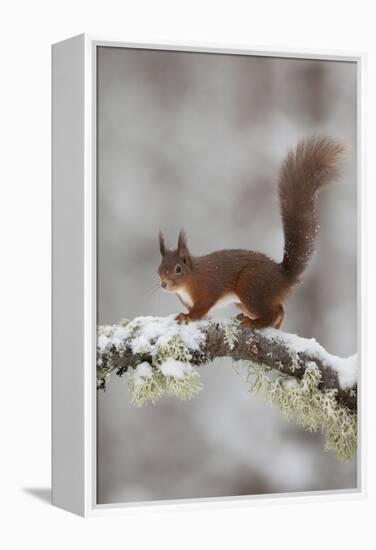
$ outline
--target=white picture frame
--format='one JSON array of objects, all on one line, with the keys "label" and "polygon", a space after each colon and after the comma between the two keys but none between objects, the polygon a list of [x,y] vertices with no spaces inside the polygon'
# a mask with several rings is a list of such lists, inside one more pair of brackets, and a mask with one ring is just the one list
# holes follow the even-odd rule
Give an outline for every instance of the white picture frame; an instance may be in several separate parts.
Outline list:
[{"label": "white picture frame", "polygon": [[[175,43],[165,44],[135,44],[83,34],[52,45],[52,221],[53,241],[52,268],[53,272],[52,353],[52,501],[54,505],[82,516],[89,516],[146,506],[156,508],[160,506],[183,507],[232,506],[290,502],[365,497],[366,452],[364,436],[365,414],[365,333],[363,329],[365,317],[365,270],[364,245],[365,209],[364,142],[365,138],[364,109],[365,54],[319,51],[274,50],[266,48],[236,47],[231,45]],[[358,311],[358,343],[362,367],[358,390],[359,425],[358,462],[358,485],[355,490],[331,491],[320,491],[312,493],[291,493],[260,496],[197,499],[131,504],[98,505],[96,501],[96,247],[96,49],[100,46],[184,51],[314,59],[352,61],[357,64],[358,76]]]}]

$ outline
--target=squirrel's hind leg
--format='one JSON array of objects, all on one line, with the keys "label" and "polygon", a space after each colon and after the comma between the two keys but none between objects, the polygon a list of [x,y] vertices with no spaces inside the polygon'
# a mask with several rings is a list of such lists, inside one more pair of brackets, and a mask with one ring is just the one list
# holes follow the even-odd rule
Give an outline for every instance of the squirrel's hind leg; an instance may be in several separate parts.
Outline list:
[{"label": "squirrel's hind leg", "polygon": [[283,322],[285,314],[284,309],[282,305],[279,305],[279,314],[275,322],[274,327],[275,328],[279,329]]},{"label": "squirrel's hind leg", "polygon": [[270,310],[265,312],[262,316],[256,318],[250,317],[247,308],[242,304],[237,304],[240,309],[244,312],[238,315],[237,318],[240,321],[241,325],[253,329],[260,329],[268,327],[273,327],[278,329],[282,324],[284,317],[284,309],[282,305],[278,305]]},{"label": "squirrel's hind leg", "polygon": [[265,266],[246,267],[240,274],[237,283],[236,293],[239,299],[240,304],[238,306],[243,311],[243,315],[239,316],[241,324],[252,329],[260,329],[268,327],[279,328],[283,322],[284,316],[284,310],[282,305],[287,291],[287,284],[280,271],[278,265],[270,261],[268,263],[265,259]]},{"label": "squirrel's hind leg", "polygon": [[246,314],[242,313],[237,316],[237,319],[240,321],[241,325],[253,329],[260,329],[268,327],[280,328],[284,318],[284,311],[283,306],[279,305],[267,312],[261,317],[253,318],[250,317]]}]

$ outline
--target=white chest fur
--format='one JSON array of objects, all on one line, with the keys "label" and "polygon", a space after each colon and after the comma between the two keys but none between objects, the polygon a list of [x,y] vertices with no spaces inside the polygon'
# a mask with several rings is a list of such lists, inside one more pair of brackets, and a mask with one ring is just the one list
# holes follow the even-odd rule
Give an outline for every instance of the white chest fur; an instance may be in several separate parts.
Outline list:
[{"label": "white chest fur", "polygon": [[176,293],[180,298],[183,303],[188,307],[192,307],[193,303],[189,294],[186,290],[182,289],[180,289],[176,291]]},{"label": "white chest fur", "polygon": [[[239,301],[239,299],[237,295],[233,293],[228,293],[220,298],[214,305],[212,308],[213,309],[221,308]],[[180,289],[176,291],[176,293],[184,304],[188,307],[192,307],[193,303],[189,293],[185,289]]]}]

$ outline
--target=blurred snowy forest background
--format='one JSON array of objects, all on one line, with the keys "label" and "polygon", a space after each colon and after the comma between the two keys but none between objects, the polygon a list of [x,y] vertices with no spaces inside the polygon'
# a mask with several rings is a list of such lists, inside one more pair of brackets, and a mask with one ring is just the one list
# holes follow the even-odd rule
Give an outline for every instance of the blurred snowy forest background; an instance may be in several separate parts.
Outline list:
[{"label": "blurred snowy forest background", "polygon": [[[160,258],[157,242],[158,229],[163,229],[168,246],[175,246],[180,227],[187,230],[191,251],[198,255],[222,248],[244,248],[260,250],[277,260],[282,258],[283,238],[275,183],[281,159],[300,137],[326,132],[349,144],[349,153],[341,180],[321,194],[319,208],[320,229],[315,256],[287,305],[284,330],[317,339],[330,353],[346,356],[357,351],[357,301],[356,288],[357,230],[356,139],[357,127],[356,64],[344,62],[172,52],[101,47],[98,54],[98,324],[110,324],[140,315],[164,316],[182,310],[175,296],[149,291],[156,281]],[[148,405],[140,409],[130,404],[125,381],[113,375],[106,391],[98,394],[98,503],[341,489],[356,487],[356,461],[341,464],[332,452],[324,452],[322,434],[310,434],[287,422],[270,404],[250,397],[241,375],[236,373],[228,359],[200,369],[205,389],[190,403],[164,397],[156,406]],[[230,316],[237,312],[229,306],[219,316]]]}]

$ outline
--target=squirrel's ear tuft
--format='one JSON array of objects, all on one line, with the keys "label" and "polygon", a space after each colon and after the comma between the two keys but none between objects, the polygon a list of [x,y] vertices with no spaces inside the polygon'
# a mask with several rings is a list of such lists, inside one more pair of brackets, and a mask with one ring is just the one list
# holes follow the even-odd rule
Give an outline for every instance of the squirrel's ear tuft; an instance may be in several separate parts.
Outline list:
[{"label": "squirrel's ear tuft", "polygon": [[185,231],[182,229],[179,234],[178,239],[178,252],[182,251],[183,249],[187,249],[187,239]]},{"label": "squirrel's ear tuft", "polygon": [[166,251],[164,239],[162,231],[160,231],[159,234],[159,244],[160,252],[162,257],[164,256]]},{"label": "squirrel's ear tuft", "polygon": [[189,251],[187,243],[187,239],[186,234],[184,230],[181,230],[178,237],[178,253],[184,262],[184,263],[188,263],[190,255],[189,256]]}]

